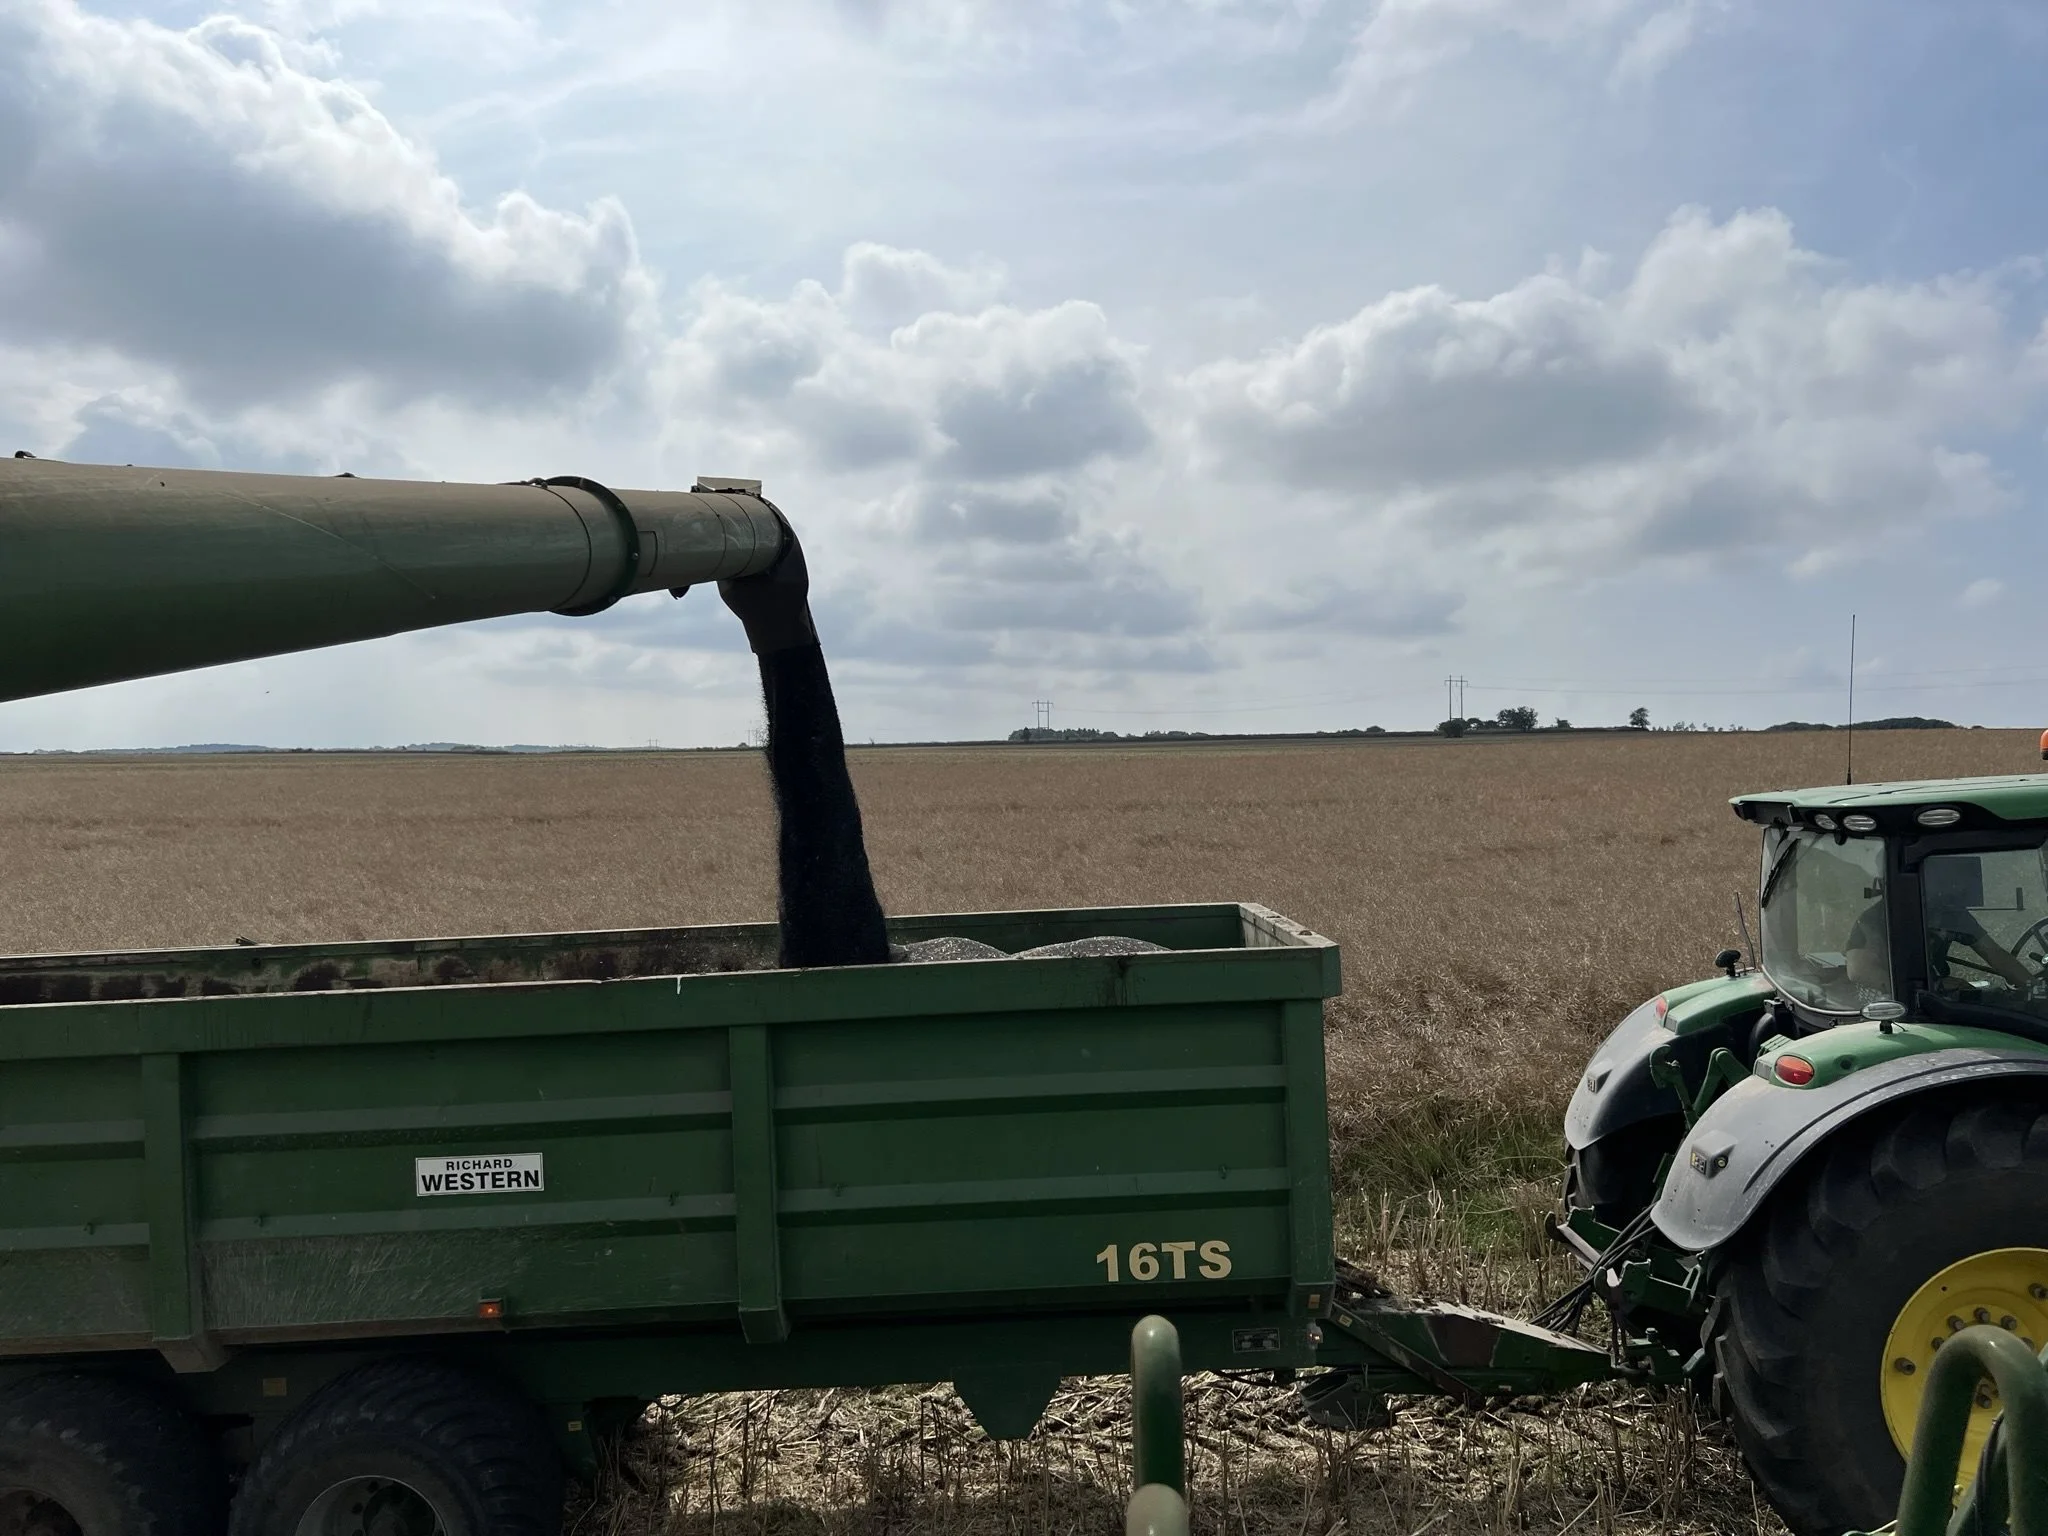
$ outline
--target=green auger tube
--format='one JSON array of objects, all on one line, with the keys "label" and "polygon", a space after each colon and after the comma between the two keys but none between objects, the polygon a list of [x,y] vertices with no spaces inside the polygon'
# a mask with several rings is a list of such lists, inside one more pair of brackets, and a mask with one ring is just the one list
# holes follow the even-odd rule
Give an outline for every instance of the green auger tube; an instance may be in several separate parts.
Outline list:
[{"label": "green auger tube", "polygon": [[18,456],[0,462],[0,701],[496,617],[533,613],[592,614],[625,595],[745,578],[769,570],[784,548],[784,527],[756,481],[700,479],[688,493],[614,489],[582,475],[503,484],[462,484],[68,464]]},{"label": "green auger tube", "polygon": [[[2038,1358],[2017,1337],[1995,1326],[1975,1324],[1946,1339],[1933,1359],[1901,1493],[1895,1536],[1956,1536],[2009,1528],[2013,1536],[2048,1536],[2048,1357]],[[1957,1510],[1955,1495],[1966,1428],[1981,1383],[1988,1377],[1996,1387],[2003,1408],[1982,1455],[1978,1477]]]},{"label": "green auger tube", "polygon": [[1188,1514],[1185,1498],[1185,1448],[1180,1340],[1172,1322],[1153,1314],[1140,1320],[1132,1332],[1131,1351],[1133,1390],[1133,1495],[1126,1509],[1125,1536],[1187,1536]]}]

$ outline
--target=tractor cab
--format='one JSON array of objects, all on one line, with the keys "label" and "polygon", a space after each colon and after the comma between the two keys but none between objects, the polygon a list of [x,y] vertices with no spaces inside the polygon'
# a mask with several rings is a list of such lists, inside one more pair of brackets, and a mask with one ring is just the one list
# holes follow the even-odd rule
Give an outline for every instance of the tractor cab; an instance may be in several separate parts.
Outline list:
[{"label": "tractor cab", "polygon": [[[1727,974],[1666,989],[1623,1018],[1594,1054],[1567,1110],[1565,1213],[1555,1230],[1587,1267],[1571,1304],[1598,1295],[1634,1356],[1654,1372],[1659,1348],[1726,1406],[1751,1472],[1797,1536],[1877,1529],[1897,1509],[1907,1450],[1936,1361],[1973,1325],[2012,1336],[2023,1358],[2048,1342],[2048,774],[1820,788],[1740,796],[1733,809],[1762,830],[1756,967],[1729,949],[1716,962]],[[1979,1391],[1965,1427],[1963,1466],[1974,1466],[2001,1403],[1994,1391]]]},{"label": "tractor cab", "polygon": [[1817,789],[1737,798],[1736,813],[1762,826],[1760,965],[1800,1035],[1850,1019],[1901,1016],[2048,1037],[2048,774]]}]

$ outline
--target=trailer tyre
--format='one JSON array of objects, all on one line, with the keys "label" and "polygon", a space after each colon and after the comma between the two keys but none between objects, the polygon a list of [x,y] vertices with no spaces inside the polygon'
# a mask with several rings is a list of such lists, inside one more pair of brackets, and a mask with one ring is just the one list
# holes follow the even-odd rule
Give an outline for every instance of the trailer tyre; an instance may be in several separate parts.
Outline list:
[{"label": "trailer tyre", "polygon": [[537,1407],[494,1378],[436,1361],[400,1358],[376,1362],[349,1372],[315,1394],[263,1449],[235,1500],[229,1536],[559,1536],[564,1489],[560,1457]]},{"label": "trailer tyre", "polygon": [[190,1416],[168,1398],[120,1377],[54,1373],[0,1385],[0,1531],[28,1536],[217,1536],[225,1517],[226,1483],[213,1445]]},{"label": "trailer tyre", "polygon": [[[2048,1249],[2048,1105],[2020,1100],[1981,1102],[1939,1097],[1838,1135],[1766,1209],[1731,1256],[1720,1284],[1722,1327],[1714,1346],[1725,1399],[1750,1470],[1771,1502],[1799,1536],[1835,1536],[1843,1530],[1875,1530],[1894,1517],[1905,1465],[1884,1401],[1898,1387],[1886,1373],[1921,1379],[1942,1328],[1918,1329],[1907,1352],[1900,1330],[1916,1319],[1947,1270],[1999,1260],[2002,1250]],[[2027,1312],[2018,1304],[1990,1309],[1991,1315]]]}]

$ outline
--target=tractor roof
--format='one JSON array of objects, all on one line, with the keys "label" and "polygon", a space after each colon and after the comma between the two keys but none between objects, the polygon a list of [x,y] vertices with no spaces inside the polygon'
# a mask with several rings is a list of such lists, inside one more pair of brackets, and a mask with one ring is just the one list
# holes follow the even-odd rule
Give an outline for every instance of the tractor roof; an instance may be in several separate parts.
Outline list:
[{"label": "tractor roof", "polygon": [[1881,832],[1915,827],[1914,813],[1933,806],[1952,806],[1963,812],[1962,825],[2048,822],[2048,773],[1926,780],[1857,785],[1837,785],[1737,796],[1731,803],[1738,816],[1754,822],[1808,823],[1816,812],[1862,812],[1874,818]]}]

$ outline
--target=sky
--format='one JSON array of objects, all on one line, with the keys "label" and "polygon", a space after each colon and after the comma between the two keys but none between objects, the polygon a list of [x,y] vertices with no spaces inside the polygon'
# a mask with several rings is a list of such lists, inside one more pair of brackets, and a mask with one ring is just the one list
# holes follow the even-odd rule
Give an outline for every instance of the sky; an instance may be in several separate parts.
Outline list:
[{"label": "sky", "polygon": [[[496,481],[573,473],[622,487],[685,488],[697,474],[756,476],[801,533],[850,741],[998,737],[1035,720],[1120,731],[1426,728],[1445,716],[1446,676],[1464,676],[1468,715],[1522,704],[1577,724],[1842,720],[1856,615],[1856,713],[2048,726],[2048,617],[2027,595],[2048,557],[2048,96],[2048,8],[2023,0],[729,0],[249,0],[241,5],[0,0],[0,450],[92,462]],[[0,705],[0,751],[237,741],[320,747],[436,741],[702,745],[741,740],[760,713],[740,626],[704,591],[632,599],[595,618],[524,617]]]}]

